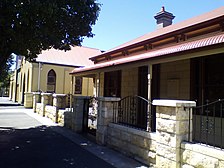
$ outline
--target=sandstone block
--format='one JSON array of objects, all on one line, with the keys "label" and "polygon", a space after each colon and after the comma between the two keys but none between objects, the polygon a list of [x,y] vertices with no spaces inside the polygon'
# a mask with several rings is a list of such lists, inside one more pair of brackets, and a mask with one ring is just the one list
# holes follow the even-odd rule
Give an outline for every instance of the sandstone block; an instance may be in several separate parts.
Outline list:
[{"label": "sandstone block", "polygon": [[156,167],[159,168],[175,168],[179,167],[176,162],[168,159],[158,155],[156,157]]},{"label": "sandstone block", "polygon": [[202,154],[198,153],[188,150],[184,150],[183,153],[183,163],[186,163],[192,166],[197,167],[218,167],[219,163],[219,160],[215,158],[210,157]]}]

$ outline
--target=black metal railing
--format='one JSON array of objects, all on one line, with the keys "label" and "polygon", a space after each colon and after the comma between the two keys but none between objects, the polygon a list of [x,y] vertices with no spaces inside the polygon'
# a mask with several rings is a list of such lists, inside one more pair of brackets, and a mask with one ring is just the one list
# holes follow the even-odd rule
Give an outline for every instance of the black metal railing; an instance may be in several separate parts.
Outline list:
[{"label": "black metal railing", "polygon": [[208,100],[205,105],[199,106],[193,108],[193,141],[216,147],[218,147],[222,149],[224,149],[224,99],[219,99],[219,100],[211,102],[210,104]]},{"label": "black metal railing", "polygon": [[152,106],[151,102],[144,98],[140,96],[128,96],[124,98],[123,98],[119,101],[114,103],[113,112],[113,122],[119,124],[131,127],[148,131],[155,131],[155,115],[152,114],[154,114],[152,111]]}]

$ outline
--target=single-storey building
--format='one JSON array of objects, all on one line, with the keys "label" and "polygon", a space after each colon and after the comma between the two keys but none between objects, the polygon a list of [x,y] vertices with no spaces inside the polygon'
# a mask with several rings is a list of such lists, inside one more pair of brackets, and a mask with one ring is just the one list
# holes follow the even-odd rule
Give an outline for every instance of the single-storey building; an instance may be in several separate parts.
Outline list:
[{"label": "single-storey building", "polygon": [[[96,138],[98,142],[108,145],[133,157],[143,160],[147,163],[152,163],[158,167],[224,167],[224,114],[223,110],[224,100],[224,75],[222,69],[224,65],[224,7],[222,7],[179,23],[173,24],[174,15],[166,11],[164,7],[155,16],[158,25],[158,29],[110,50],[90,58],[95,64],[86,67],[74,69],[70,74],[75,77],[87,77],[95,80],[95,85],[99,99],[98,112],[99,121],[97,128]],[[109,101],[113,102],[117,102],[117,106],[105,106]],[[179,118],[179,113],[178,109],[182,107],[183,115]],[[107,125],[101,120],[111,116],[111,120],[106,120]]]}]

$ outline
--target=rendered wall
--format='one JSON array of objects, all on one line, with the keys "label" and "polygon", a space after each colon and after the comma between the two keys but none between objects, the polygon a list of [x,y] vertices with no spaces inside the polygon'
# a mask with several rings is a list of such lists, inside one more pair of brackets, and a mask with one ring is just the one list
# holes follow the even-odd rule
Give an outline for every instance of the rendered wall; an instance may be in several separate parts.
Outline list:
[{"label": "rendered wall", "polygon": [[[66,78],[65,74],[68,73],[74,69],[72,68],[71,67],[69,72],[69,68],[62,66],[51,65],[47,64],[43,64],[42,67],[41,74],[40,85],[40,89],[45,92],[47,91],[47,81],[48,73],[52,68],[55,71],[56,75],[56,87],[55,92],[59,94],[65,93],[64,92],[64,91],[68,91],[70,87],[70,83],[71,81]],[[67,79],[68,81],[65,80]]]}]

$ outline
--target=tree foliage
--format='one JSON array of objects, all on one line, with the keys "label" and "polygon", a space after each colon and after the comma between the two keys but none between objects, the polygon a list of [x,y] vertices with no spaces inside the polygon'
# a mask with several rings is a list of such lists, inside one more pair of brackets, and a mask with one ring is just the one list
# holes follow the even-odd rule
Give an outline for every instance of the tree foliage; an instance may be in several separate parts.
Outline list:
[{"label": "tree foliage", "polygon": [[84,37],[93,37],[92,28],[96,21],[100,10],[100,5],[94,0],[1,0],[0,3],[0,64],[4,66],[0,66],[0,74],[6,66],[6,63],[11,53],[25,56],[28,59],[33,59],[43,50],[51,48],[69,50],[71,45],[80,45]]},{"label": "tree foliage", "polygon": [[1,88],[5,88],[9,87],[10,81],[10,77],[12,73],[11,69],[10,69],[13,63],[14,63],[13,58],[13,57],[14,56],[10,55],[0,74],[0,90]]}]

